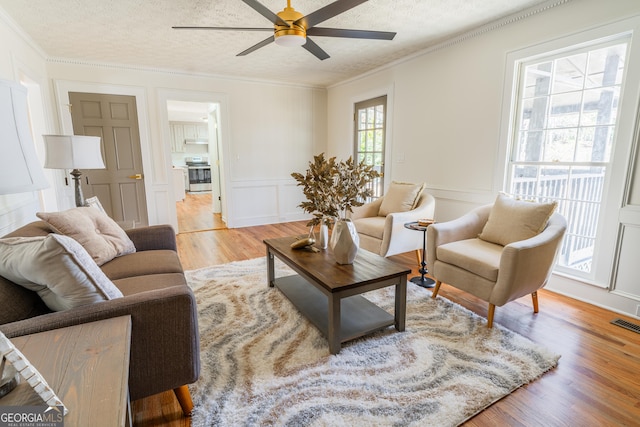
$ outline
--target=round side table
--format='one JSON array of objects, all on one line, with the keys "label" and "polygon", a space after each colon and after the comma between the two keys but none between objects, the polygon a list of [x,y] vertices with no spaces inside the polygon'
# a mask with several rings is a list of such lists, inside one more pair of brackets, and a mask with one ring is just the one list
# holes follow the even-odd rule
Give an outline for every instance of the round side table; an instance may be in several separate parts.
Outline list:
[{"label": "round side table", "polygon": [[419,225],[418,221],[414,222],[405,223],[404,227],[411,230],[422,231],[423,233],[423,239],[422,258],[420,263],[421,267],[419,270],[422,276],[417,276],[410,279],[411,282],[423,287],[428,288],[433,288],[435,285],[435,281],[432,279],[424,276],[429,272],[427,271],[425,258],[426,252],[426,231],[428,226]]}]

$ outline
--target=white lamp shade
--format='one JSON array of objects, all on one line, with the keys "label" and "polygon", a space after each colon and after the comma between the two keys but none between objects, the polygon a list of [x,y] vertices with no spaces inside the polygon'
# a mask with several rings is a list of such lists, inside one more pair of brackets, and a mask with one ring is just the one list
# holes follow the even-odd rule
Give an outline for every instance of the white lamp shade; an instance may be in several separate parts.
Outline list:
[{"label": "white lamp shade", "polygon": [[101,138],[93,136],[73,135],[43,135],[46,151],[46,158],[44,167],[54,169],[104,169],[105,165],[102,156],[100,144]]},{"label": "white lamp shade", "polygon": [[0,80],[0,194],[9,194],[33,191],[48,187],[48,183],[45,177],[37,156],[30,129],[27,102],[27,91],[25,87],[15,82],[6,80]]}]

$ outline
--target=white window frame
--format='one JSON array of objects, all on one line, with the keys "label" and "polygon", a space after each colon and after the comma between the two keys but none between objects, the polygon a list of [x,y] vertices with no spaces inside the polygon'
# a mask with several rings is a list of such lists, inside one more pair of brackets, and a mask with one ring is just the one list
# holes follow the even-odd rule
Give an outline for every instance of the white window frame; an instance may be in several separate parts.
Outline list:
[{"label": "white window frame", "polygon": [[640,40],[636,40],[640,34],[640,20],[631,18],[525,48],[507,54],[504,84],[501,131],[494,187],[495,191],[506,191],[509,180],[509,162],[513,139],[517,129],[518,80],[521,65],[540,59],[546,59],[593,45],[627,37],[631,37],[624,71],[623,84],[618,111],[618,122],[611,157],[606,176],[601,210],[591,272],[587,274],[582,274],[574,270],[556,268],[553,273],[567,276],[578,281],[605,288],[610,287],[618,237],[619,225],[618,216],[623,203],[632,146],[640,85]]}]

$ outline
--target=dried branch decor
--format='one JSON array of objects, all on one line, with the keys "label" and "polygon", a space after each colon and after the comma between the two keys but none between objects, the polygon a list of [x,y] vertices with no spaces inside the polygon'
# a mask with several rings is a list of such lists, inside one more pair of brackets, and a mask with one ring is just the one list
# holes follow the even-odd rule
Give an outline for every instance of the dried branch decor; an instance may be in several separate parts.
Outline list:
[{"label": "dried branch decor", "polygon": [[298,206],[314,216],[307,225],[312,226],[319,224],[323,221],[328,222],[335,218],[344,218],[348,212],[352,212],[352,207],[362,206],[366,198],[372,195],[371,189],[367,187],[368,183],[381,175],[370,165],[365,164],[364,160],[357,163],[350,157],[345,161],[336,162],[336,156],[326,159],[322,153],[315,156],[313,162],[309,162],[309,166],[305,174],[295,172],[290,175],[303,187],[303,192],[307,199]]}]

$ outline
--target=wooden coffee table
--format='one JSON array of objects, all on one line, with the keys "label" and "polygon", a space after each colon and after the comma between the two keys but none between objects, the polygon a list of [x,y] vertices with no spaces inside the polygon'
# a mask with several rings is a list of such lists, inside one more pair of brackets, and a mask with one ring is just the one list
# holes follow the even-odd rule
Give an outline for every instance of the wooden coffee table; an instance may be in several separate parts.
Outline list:
[{"label": "wooden coffee table", "polygon": [[[338,354],[342,343],[363,336],[392,325],[399,331],[405,330],[407,276],[410,270],[392,261],[365,250],[360,249],[353,264],[347,265],[337,264],[330,250],[322,250],[315,252],[306,249],[294,250],[289,247],[299,237],[286,237],[264,240],[267,252],[268,282],[269,287],[276,286],[294,305],[307,318],[328,338],[330,354]],[[366,292],[395,285],[395,308],[393,316],[360,295]],[[275,278],[274,265],[275,256],[295,271],[297,275]]]}]

